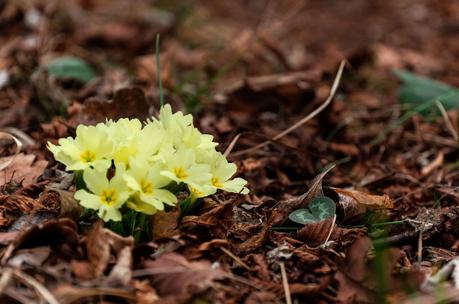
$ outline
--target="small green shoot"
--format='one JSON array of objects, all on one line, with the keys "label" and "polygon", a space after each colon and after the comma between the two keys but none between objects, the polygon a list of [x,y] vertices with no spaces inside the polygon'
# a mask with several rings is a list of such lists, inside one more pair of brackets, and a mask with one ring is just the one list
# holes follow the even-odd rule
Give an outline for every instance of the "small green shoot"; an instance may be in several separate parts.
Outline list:
[{"label": "small green shoot", "polygon": [[[403,82],[399,92],[399,100],[402,105],[406,105],[409,110],[421,104],[428,103],[429,101],[438,99],[438,97],[450,92],[455,92],[455,94],[441,100],[441,103],[447,111],[455,108],[459,108],[459,89],[438,81],[417,75],[413,73],[403,70],[394,70],[394,74]],[[421,114],[428,114],[428,109],[420,111]]]},{"label": "small green shoot", "polygon": [[402,70],[394,70],[394,74],[402,81],[402,85],[400,89],[399,96],[400,103],[408,110],[404,114],[377,136],[370,144],[372,146],[378,144],[387,137],[386,136],[417,114],[425,115],[435,113],[433,108],[438,102],[447,110],[459,108],[459,89],[455,88],[444,83],[420,76],[410,72]]},{"label": "small green shoot", "polygon": [[436,104],[437,100],[443,104],[443,100],[448,100],[454,97],[459,97],[459,93],[458,89],[453,91],[450,91],[442,95],[421,104],[408,111],[399,118],[385,129],[372,141],[370,143],[371,146],[378,144],[386,138],[388,134],[389,134],[396,129],[402,125],[407,121],[416,115],[422,112],[427,110]]}]

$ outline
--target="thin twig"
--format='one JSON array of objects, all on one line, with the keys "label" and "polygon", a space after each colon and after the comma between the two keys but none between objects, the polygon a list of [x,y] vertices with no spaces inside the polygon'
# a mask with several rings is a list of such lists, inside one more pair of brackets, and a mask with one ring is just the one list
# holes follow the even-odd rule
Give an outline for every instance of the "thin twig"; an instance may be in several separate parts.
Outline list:
[{"label": "thin twig", "polygon": [[12,274],[12,270],[11,268],[7,268],[2,270],[2,274],[0,278],[0,295],[3,294],[4,291],[10,282],[11,280]]},{"label": "thin twig", "polygon": [[[288,128],[272,138],[274,140],[278,140],[296,129],[304,124],[316,116],[322,111],[330,104],[333,99],[335,95],[343,72],[346,61],[342,60],[340,65],[328,97],[321,105],[312,112],[297,122],[292,126]],[[235,152],[232,156],[239,156],[255,151],[264,147],[272,141],[268,140],[255,146],[247,149]]]},{"label": "thin twig", "polygon": [[13,274],[17,279],[22,280],[25,284],[30,286],[34,288],[35,290],[47,303],[52,304],[59,304],[59,302],[49,290],[34,278],[24,273],[18,269],[14,269],[16,270],[13,270]]},{"label": "thin twig", "polygon": [[225,157],[228,157],[229,153],[230,154],[234,147],[236,143],[242,134],[243,133],[240,133],[236,135],[232,140],[226,149],[223,154],[224,154]]},{"label": "thin twig", "polygon": [[458,136],[457,132],[454,127],[442,103],[437,100],[435,102],[441,113],[443,118],[445,121],[446,126],[448,130],[451,134],[455,141],[458,141]]},{"label": "thin twig", "polygon": [[418,241],[418,263],[421,264],[422,260],[423,241],[423,232],[422,228],[419,232]]},{"label": "thin twig", "polygon": [[220,247],[221,250],[226,254],[236,261],[239,264],[245,268],[250,271],[251,270],[249,266],[245,263],[238,257],[232,253],[232,252],[227,249],[223,247]]},{"label": "thin twig", "polygon": [[289,287],[288,280],[285,268],[284,262],[281,261],[280,263],[280,267],[282,279],[283,286],[285,295],[286,303],[287,304],[292,304],[292,301]]},{"label": "thin twig", "polygon": [[321,245],[322,247],[326,246],[330,238],[333,231],[336,220],[336,214],[335,214],[332,221],[329,231],[329,232],[326,239],[322,245]]}]

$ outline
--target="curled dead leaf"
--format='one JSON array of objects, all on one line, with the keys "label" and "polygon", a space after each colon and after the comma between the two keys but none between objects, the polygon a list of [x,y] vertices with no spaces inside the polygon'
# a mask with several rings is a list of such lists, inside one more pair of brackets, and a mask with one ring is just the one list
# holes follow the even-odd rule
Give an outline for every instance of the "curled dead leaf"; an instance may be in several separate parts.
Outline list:
[{"label": "curled dead leaf", "polygon": [[40,195],[39,202],[51,209],[59,210],[59,218],[65,218],[63,217],[71,218],[75,220],[78,219],[81,213],[81,207],[77,200],[74,197],[74,193],[69,191],[51,188],[49,188]]},{"label": "curled dead leaf", "polygon": [[363,192],[356,190],[349,190],[332,187],[329,187],[338,194],[339,199],[337,205],[342,214],[342,221],[345,221],[355,219],[364,214],[369,210],[373,210],[390,209],[394,207],[393,200],[387,195],[374,195]]},{"label": "curled dead leaf", "polygon": [[321,245],[327,242],[334,228],[335,224],[336,217],[332,217],[318,222],[307,224],[302,228],[298,230],[296,235],[298,239],[304,242],[308,245],[313,247]]},{"label": "curled dead leaf", "polygon": [[[105,271],[109,263],[112,251],[116,255],[126,247],[131,249],[134,243],[133,237],[128,237],[124,238],[103,227],[102,221],[98,221],[94,226],[87,236],[85,241],[87,256],[87,261],[72,261],[72,267],[73,271],[78,278],[83,279],[95,279],[101,277]],[[123,259],[127,259],[125,252]]]},{"label": "curled dead leaf", "polygon": [[49,246],[55,251],[68,256],[72,255],[79,241],[79,237],[76,231],[76,223],[69,219],[59,219],[57,220],[50,220],[40,224],[31,227],[19,233],[13,242],[8,247],[2,258],[2,263],[5,263],[16,249],[25,248],[33,248],[41,246]]}]

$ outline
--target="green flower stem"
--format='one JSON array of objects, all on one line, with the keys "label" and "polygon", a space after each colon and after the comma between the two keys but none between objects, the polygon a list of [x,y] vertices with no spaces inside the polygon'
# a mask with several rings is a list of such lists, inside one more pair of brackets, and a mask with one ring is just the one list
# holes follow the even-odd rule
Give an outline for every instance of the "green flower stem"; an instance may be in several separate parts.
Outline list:
[{"label": "green flower stem", "polygon": [[74,173],[75,177],[76,189],[79,190],[83,189],[87,189],[86,184],[83,178],[83,171],[81,170],[79,171],[77,171]]}]

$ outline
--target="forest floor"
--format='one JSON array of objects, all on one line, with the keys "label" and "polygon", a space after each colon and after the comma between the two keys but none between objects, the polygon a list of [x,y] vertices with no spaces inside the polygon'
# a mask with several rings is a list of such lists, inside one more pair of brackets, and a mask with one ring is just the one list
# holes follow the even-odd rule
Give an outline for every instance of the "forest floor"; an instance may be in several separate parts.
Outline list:
[{"label": "forest floor", "polygon": [[[142,1],[104,0],[20,0],[0,2],[0,177],[0,294],[4,303],[407,303],[451,302],[459,297],[459,276],[456,256],[459,250],[459,99],[455,87],[459,87],[459,2],[443,0],[364,0]],[[177,224],[177,210],[154,214],[150,242],[136,243],[129,237],[122,237],[103,227],[100,222],[84,225],[79,219],[80,211],[73,197],[74,181],[46,148],[47,142],[74,135],[76,126],[125,117],[145,119],[159,113],[158,73],[163,84],[165,101],[175,109],[193,113],[198,129],[213,135],[221,152],[227,150],[229,159],[238,165],[238,175],[248,181],[249,195],[219,193],[205,199],[203,207]],[[336,215],[304,226],[289,221],[289,214],[324,195],[336,204]],[[154,40],[159,32],[161,38],[160,51],[161,71],[157,71]],[[304,123],[305,118],[327,100],[335,92],[322,111]]]}]

